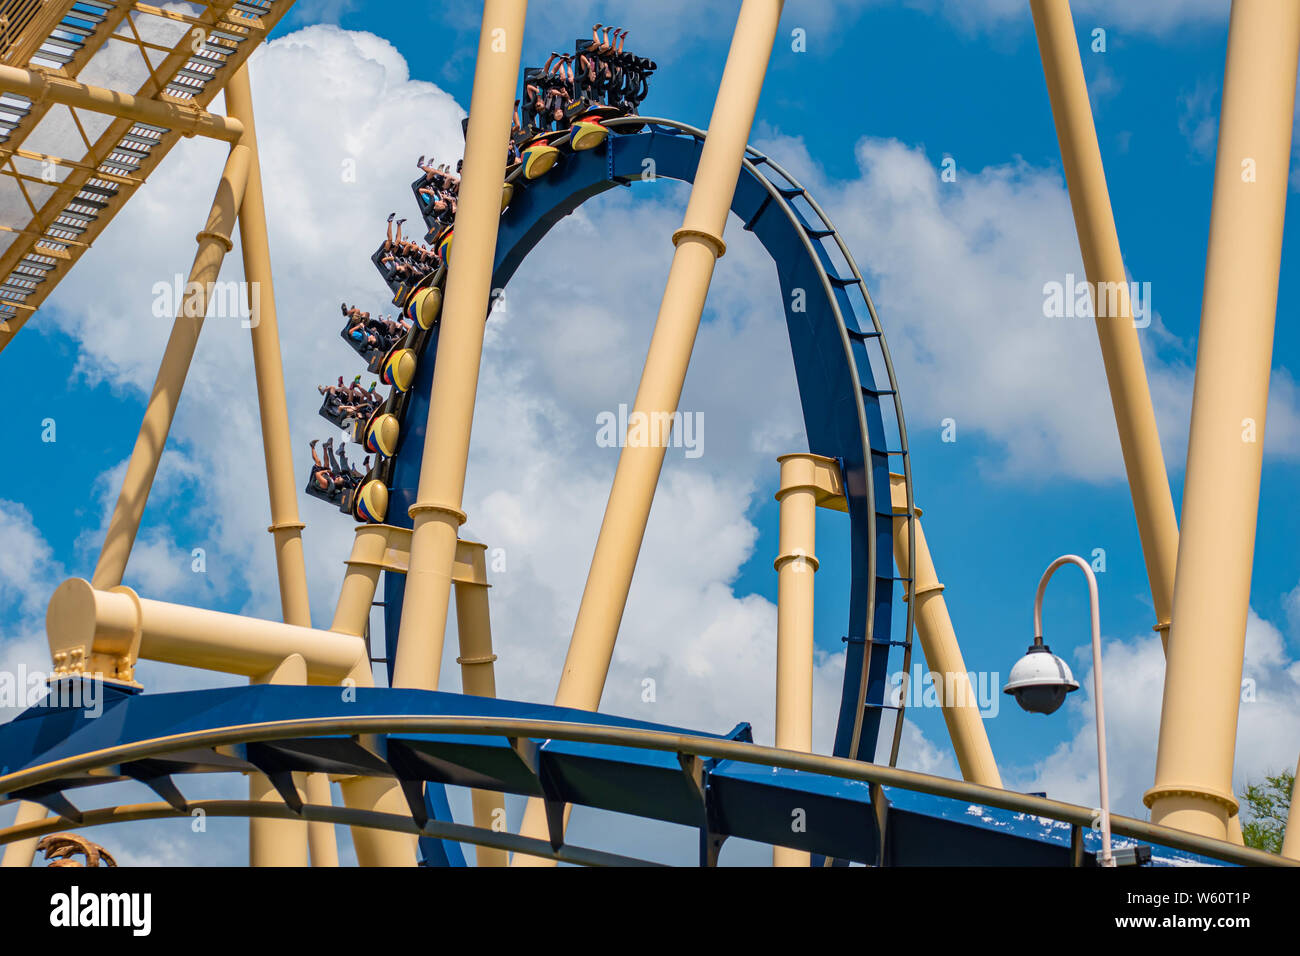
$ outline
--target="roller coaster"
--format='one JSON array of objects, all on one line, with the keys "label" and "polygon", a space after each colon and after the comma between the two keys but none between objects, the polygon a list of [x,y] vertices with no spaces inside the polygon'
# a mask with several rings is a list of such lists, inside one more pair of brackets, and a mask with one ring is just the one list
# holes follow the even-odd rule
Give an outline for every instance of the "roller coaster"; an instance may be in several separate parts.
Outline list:
[{"label": "roller coaster", "polygon": [[[511,97],[528,105],[542,70],[518,72],[524,3],[487,0],[470,114],[459,209],[451,220],[411,184],[431,252],[419,268],[395,269],[389,241],[372,258],[405,324],[367,341],[346,309],[341,338],[387,388],[327,391],[319,413],[374,461],[359,469],[330,447],[304,490],[358,523],[334,622],[313,628],[307,606],[273,301],[263,302],[253,335],[284,622],[264,621],[150,600],[120,583],[180,390],[199,325],[182,309],[154,394],[172,394],[170,412],[145,421],[94,578],[66,580],[51,598],[47,627],[54,667],[48,698],[0,728],[0,800],[21,803],[15,824],[0,830],[6,865],[30,865],[37,838],[87,826],[204,814],[249,818],[253,864],[337,864],[333,826],[348,825],[362,865],[466,866],[470,844],[478,866],[532,861],[602,866],[651,863],[566,841],[567,807],[588,807],[697,830],[700,866],[716,866],[729,837],[770,844],[779,865],[1106,865],[1095,810],[1003,788],[981,727],[973,731],[960,702],[942,702],[965,779],[957,781],[898,768],[906,699],[888,686],[890,671],[908,672],[918,631],[932,671],[961,666],[954,639],[933,623],[942,598],[919,527],[902,399],[880,316],[847,244],[813,196],[773,158],[745,143],[781,5],[777,0],[745,0],[709,130],[636,112],[648,88],[598,103],[576,83],[574,103],[544,129],[509,119]],[[808,448],[782,458],[777,747],[755,744],[749,724],[709,733],[600,713],[601,654],[578,640],[608,590],[589,581],[566,668],[595,682],[594,700],[563,684],[554,705],[496,698],[484,545],[460,538],[459,492],[474,401],[477,351],[495,299],[550,230],[592,197],[659,177],[693,185],[692,202],[675,242],[674,272],[721,257],[726,216],[757,238],[777,271]],[[811,752],[810,709],[812,546],[799,535],[818,506],[845,514],[849,531],[845,671],[832,754]],[[250,279],[269,275],[251,101],[242,60],[212,78],[226,89],[229,118],[199,115],[232,149],[195,258],[195,273],[214,275],[237,215]],[[1289,862],[1199,829],[1111,815],[1108,825],[1130,863],[1268,865]],[[146,694],[133,673],[141,658],[243,675],[249,686]],[[454,591],[464,694],[437,690],[442,630]],[[199,800],[183,792],[189,774],[235,774],[249,778],[249,800]],[[148,786],[158,802],[88,807],[79,795],[124,780]],[[88,90],[50,90],[9,68],[0,81],[90,108],[119,109]],[[598,548],[639,548],[614,525],[623,460]],[[504,828],[504,794],[527,796],[530,807],[517,833]],[[454,820],[448,787],[472,792],[473,824]],[[374,659],[369,612],[382,592],[384,656]],[[501,30],[513,68],[483,56]],[[650,358],[637,407],[672,411],[653,402]],[[170,104],[156,96],[136,109],[162,123]],[[384,661],[388,686],[373,686],[372,660]],[[703,206],[722,195],[716,227]],[[344,806],[333,806],[329,782],[338,783]]]}]

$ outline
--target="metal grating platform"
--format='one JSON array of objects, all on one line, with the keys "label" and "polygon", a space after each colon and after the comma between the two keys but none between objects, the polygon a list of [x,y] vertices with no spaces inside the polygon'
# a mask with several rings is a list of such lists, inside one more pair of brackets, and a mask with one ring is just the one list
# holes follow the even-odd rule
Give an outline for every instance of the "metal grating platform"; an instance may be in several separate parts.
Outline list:
[{"label": "metal grating platform", "polygon": [[[183,134],[179,131],[4,92],[0,94],[0,346],[2,350]],[[214,0],[158,6],[123,0],[0,0],[0,63],[184,107],[205,108],[292,5],[293,0]]]}]

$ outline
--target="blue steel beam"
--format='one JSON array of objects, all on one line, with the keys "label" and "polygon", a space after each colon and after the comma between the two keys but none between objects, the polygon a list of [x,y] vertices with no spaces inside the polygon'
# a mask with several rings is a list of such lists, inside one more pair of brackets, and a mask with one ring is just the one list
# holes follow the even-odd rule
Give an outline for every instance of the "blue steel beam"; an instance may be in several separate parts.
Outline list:
[{"label": "blue steel beam", "polygon": [[[163,761],[172,775],[252,769],[249,747],[282,770],[394,775],[427,783],[486,788],[608,810],[702,829],[718,839],[734,836],[872,864],[915,865],[1070,865],[1073,826],[1042,817],[856,780],[729,759],[688,760],[669,750],[555,738],[523,742],[492,733],[396,731],[381,735],[373,751],[352,733],[279,732],[275,726],[305,719],[363,721],[389,726],[417,716],[488,720],[516,720],[640,730],[707,741],[746,740],[746,725],[726,735],[704,734],[638,720],[538,704],[406,689],[357,689],[355,700],[344,700],[336,687],[252,685],[170,694],[116,695],[97,717],[75,708],[33,707],[0,730],[0,799],[17,799],[28,787],[56,795],[72,788],[129,779],[129,769],[141,761]],[[1156,848],[1156,860],[1167,863],[1212,862],[1179,850]],[[122,755],[123,764],[93,755],[135,745],[151,749]],[[78,757],[76,767],[37,770]],[[1083,833],[1089,864],[1095,839]],[[213,750],[214,737],[234,744]],[[92,778],[88,772],[92,766],[105,768]]]}]

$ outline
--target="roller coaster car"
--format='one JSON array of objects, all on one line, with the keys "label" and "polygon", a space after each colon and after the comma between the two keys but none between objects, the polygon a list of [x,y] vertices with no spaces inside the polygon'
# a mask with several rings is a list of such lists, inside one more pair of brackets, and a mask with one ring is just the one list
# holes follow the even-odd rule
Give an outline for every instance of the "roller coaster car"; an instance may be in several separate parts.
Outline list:
[{"label": "roller coaster car", "polygon": [[392,304],[398,307],[402,307],[412,291],[422,285],[429,276],[437,274],[442,268],[428,270],[413,276],[401,277],[396,276],[381,263],[384,253],[382,246],[372,255],[372,261],[385,283],[393,292]]},{"label": "roller coaster car", "polygon": [[341,403],[336,400],[331,396],[326,394],[320,408],[318,411],[320,415],[332,424],[339,428],[345,428],[346,417],[340,411]]},{"label": "roller coaster car", "polygon": [[372,454],[388,458],[395,454],[400,437],[400,423],[397,415],[383,410],[382,406],[371,415],[364,427],[364,432],[361,436],[363,447]]},{"label": "roller coaster car", "polygon": [[332,488],[328,490],[324,490],[319,487],[315,479],[317,474],[321,469],[313,467],[305,492],[310,496],[336,506],[340,503],[340,498],[344,497],[346,491],[342,489]]},{"label": "roller coaster car", "polygon": [[533,135],[521,149],[522,176],[528,180],[535,180],[551,170],[560,157],[560,151],[553,143],[564,140],[571,134],[567,128],[559,131],[546,131]]},{"label": "roller coaster car", "polygon": [[389,490],[382,480],[367,477],[359,482],[356,488],[350,491],[347,497],[348,508],[346,512],[362,523],[380,523],[385,520],[389,496]]},{"label": "roller coaster car", "polygon": [[574,120],[571,124],[568,145],[573,151],[582,151],[594,148],[604,142],[608,134],[608,130],[600,121],[593,119],[582,118]]},{"label": "roller coaster car", "polygon": [[407,392],[414,378],[417,364],[416,352],[412,349],[404,347],[406,342],[402,341],[395,344],[384,359],[379,373],[384,384],[393,386],[400,392]]},{"label": "roller coaster car", "polygon": [[395,450],[400,433],[400,424],[412,393],[395,390],[367,417],[355,421],[351,439],[365,448],[367,452],[381,456],[381,461],[391,457]]},{"label": "roller coaster car", "polygon": [[344,476],[345,483],[335,502],[343,515],[353,515],[357,492],[367,477],[352,466]]},{"label": "roller coaster car", "polygon": [[[385,254],[384,244],[382,241],[380,245],[372,255],[371,260],[374,265],[391,289],[396,289],[395,282],[400,285],[400,280],[390,279],[390,272],[382,261]],[[394,299],[394,304],[398,304],[396,299]]]},{"label": "roller coaster car", "polygon": [[432,230],[436,228],[441,224],[437,214],[432,207],[432,203],[419,191],[425,184],[425,180],[422,176],[412,183],[412,190],[415,196],[417,204],[427,229]]},{"label": "roller coaster car", "polygon": [[582,151],[596,147],[606,139],[609,132],[603,121],[622,115],[623,111],[615,107],[601,104],[587,104],[579,101],[573,105],[568,112],[569,130],[567,144],[573,151]]},{"label": "roller coaster car", "polygon": [[443,296],[442,289],[429,283],[414,290],[408,297],[402,314],[416,326],[427,331],[435,324],[441,311]]},{"label": "roller coaster car", "polygon": [[369,363],[375,355],[382,357],[384,353],[383,351],[367,345],[362,341],[355,339],[349,334],[348,330],[351,324],[350,319],[339,333],[342,339],[364,360]]}]

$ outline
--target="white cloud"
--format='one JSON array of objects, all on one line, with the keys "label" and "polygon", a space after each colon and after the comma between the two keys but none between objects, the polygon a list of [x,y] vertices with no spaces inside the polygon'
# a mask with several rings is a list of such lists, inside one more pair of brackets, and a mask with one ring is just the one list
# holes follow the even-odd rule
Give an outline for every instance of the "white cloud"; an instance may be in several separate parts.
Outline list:
[{"label": "white cloud", "polygon": [[[1044,283],[1085,280],[1067,194],[1059,172],[1016,162],[975,171],[959,170],[956,183],[943,183],[925,150],[892,140],[865,138],[857,145],[858,179],[829,182],[800,139],[760,129],[758,147],[781,160],[819,199],[841,230],[867,276],[894,356],[910,430],[919,434],[950,417],[957,421],[959,436],[978,432],[994,444],[985,461],[989,472],[1037,482],[1057,477],[1107,482],[1124,477],[1118,435],[1092,318],[1044,318]],[[1188,347],[1160,322],[1158,287],[1152,324],[1139,332],[1167,463],[1175,473],[1184,462],[1193,373]],[[1294,458],[1300,418],[1295,385],[1288,371],[1281,368],[1274,374],[1266,451],[1275,457]]]},{"label": "white cloud", "polygon": [[35,525],[30,513],[21,503],[0,499],[0,606],[6,609],[0,643],[0,722],[11,719],[24,709],[32,694],[38,694],[50,669],[49,649],[45,634],[44,619],[48,597],[65,576],[61,564],[55,559],[53,549]]},{"label": "white cloud", "polygon": [[1182,92],[1178,100],[1178,128],[1188,143],[1191,157],[1198,162],[1213,161],[1216,149],[1218,117],[1216,104],[1219,95],[1218,82],[1205,79],[1197,80],[1193,88]]}]

